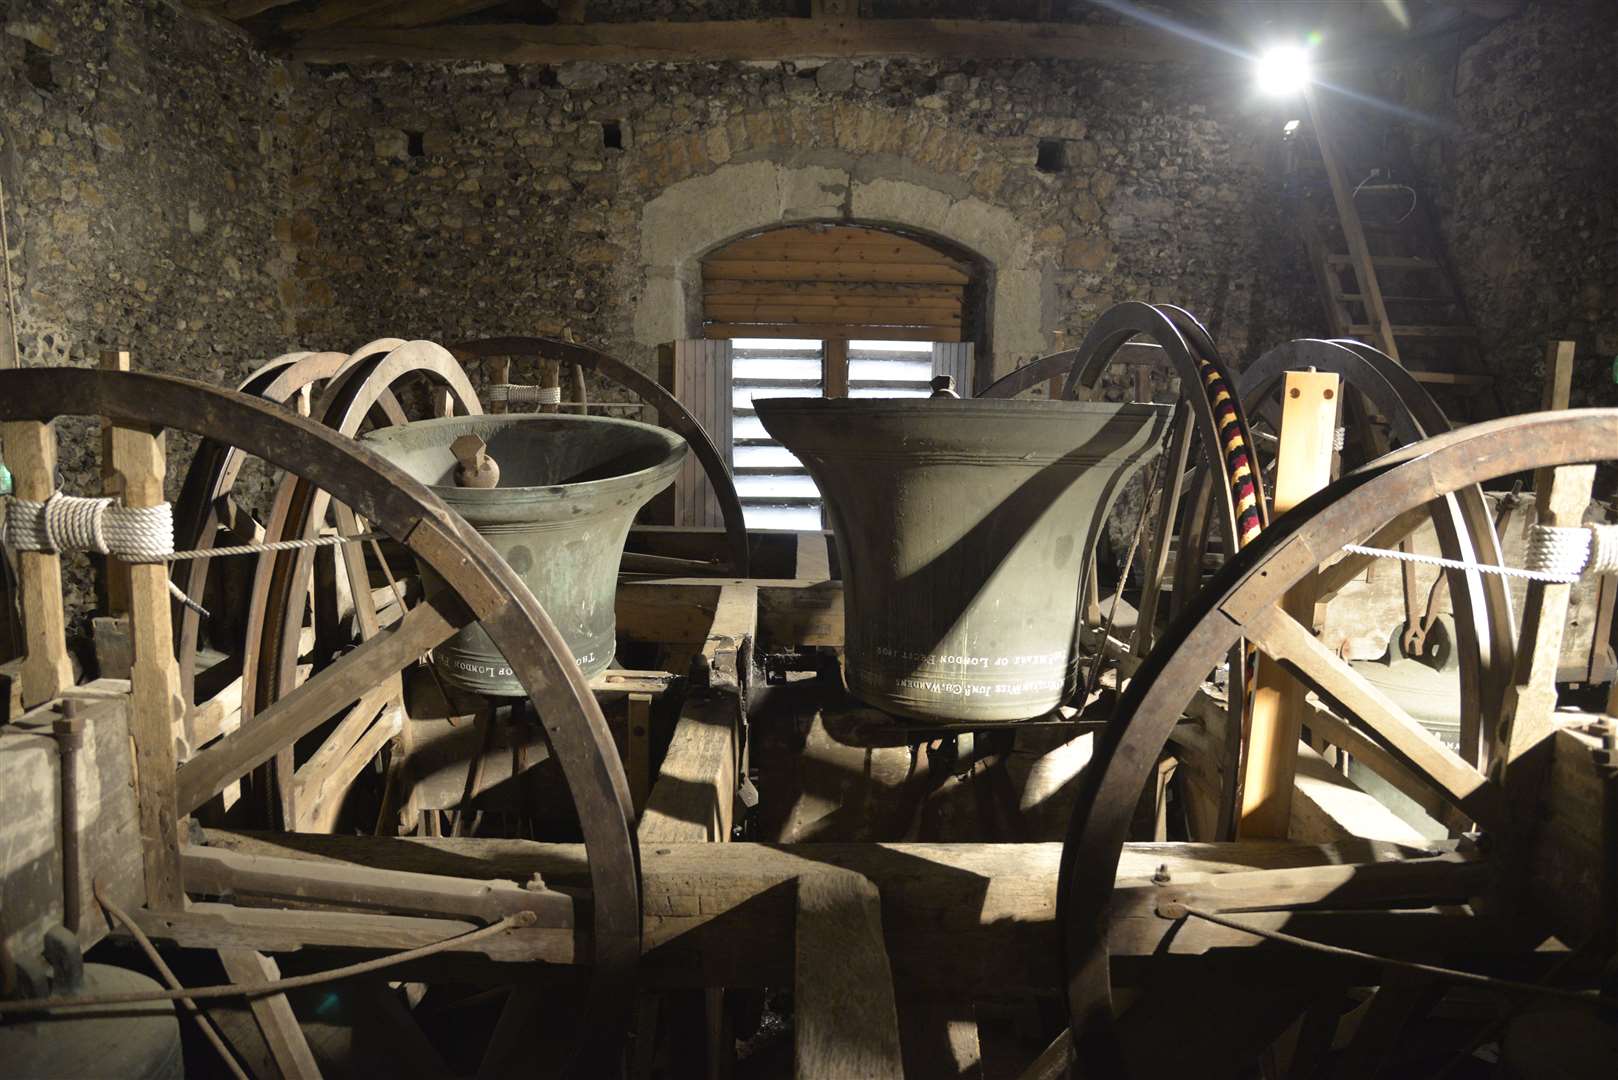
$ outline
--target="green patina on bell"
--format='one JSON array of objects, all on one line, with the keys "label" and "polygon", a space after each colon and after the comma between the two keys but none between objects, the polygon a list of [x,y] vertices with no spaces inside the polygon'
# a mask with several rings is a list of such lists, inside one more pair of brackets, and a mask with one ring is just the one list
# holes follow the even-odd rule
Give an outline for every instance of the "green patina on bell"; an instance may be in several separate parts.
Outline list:
[{"label": "green patina on bell", "polygon": [[[633,421],[563,414],[449,417],[376,430],[362,440],[432,490],[483,535],[529,587],[556,625],[587,677],[598,674],[611,664],[615,648],[614,598],[617,572],[631,523],[641,507],[672,482],[689,450],[681,437],[671,431]],[[434,650],[434,665],[447,683],[489,696],[518,696],[525,693],[503,657],[480,626],[473,623]],[[496,486],[458,486],[456,441],[475,435],[498,466]],[[426,566],[420,567],[429,590],[439,583]]]},{"label": "green patina on bell", "polygon": [[826,501],[845,581],[845,669],[849,689],[860,699],[889,713],[921,720],[994,722],[1022,720],[1047,713],[1075,691],[1078,668],[1076,641],[1084,574],[1103,521],[1123,483],[1158,452],[1170,409],[1152,405],[938,398],[837,400],[761,399],[754,404],[764,427],[806,465]]}]

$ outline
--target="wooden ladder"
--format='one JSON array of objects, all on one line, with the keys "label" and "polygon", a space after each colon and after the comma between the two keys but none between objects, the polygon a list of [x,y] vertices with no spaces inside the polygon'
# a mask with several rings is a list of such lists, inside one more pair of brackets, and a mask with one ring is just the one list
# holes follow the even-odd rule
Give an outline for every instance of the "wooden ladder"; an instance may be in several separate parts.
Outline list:
[{"label": "wooden ladder", "polygon": [[1482,362],[1479,336],[1448,264],[1427,206],[1413,185],[1393,182],[1390,167],[1351,166],[1351,162],[1371,157],[1335,129],[1335,116],[1325,115],[1313,91],[1308,94],[1309,120],[1287,133],[1287,173],[1296,227],[1308,253],[1334,337],[1353,338],[1376,347],[1403,364],[1432,392],[1456,425],[1487,419],[1502,413],[1493,378]]}]

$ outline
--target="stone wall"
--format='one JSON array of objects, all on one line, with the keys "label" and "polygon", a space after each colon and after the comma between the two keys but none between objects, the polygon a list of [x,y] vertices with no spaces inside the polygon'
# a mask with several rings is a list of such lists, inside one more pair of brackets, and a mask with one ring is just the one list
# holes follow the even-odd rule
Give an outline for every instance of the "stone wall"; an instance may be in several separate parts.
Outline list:
[{"label": "stone wall", "polygon": [[441,338],[514,332],[569,333],[645,364],[657,342],[698,330],[696,259],[706,250],[752,228],[791,221],[849,219],[900,225],[957,242],[995,264],[990,335],[999,370],[1078,339],[1099,311],[1124,298],[1178,302],[1206,320],[1228,353],[1238,358],[1317,326],[1317,305],[1302,254],[1279,218],[1270,116],[1246,112],[1225,74],[1168,66],[840,61],[823,64],[566,65],[557,69],[466,64],[311,68],[306,75],[293,178],[298,259],[292,305],[305,339],[353,343],[382,332]]},{"label": "stone wall", "polygon": [[[7,198],[10,257],[22,363],[94,365],[103,347],[128,345],[137,367],[233,384],[252,367],[285,350],[289,328],[279,294],[280,278],[291,269],[290,245],[276,238],[276,223],[286,216],[290,78],[285,68],[254,50],[236,33],[160,0],[11,0],[0,27],[0,174]],[[84,422],[62,421],[59,439],[64,490],[80,493],[99,491],[99,440]],[[69,605],[81,608],[90,577],[80,559],[69,564]],[[170,466],[187,457],[185,441],[175,439]]]},{"label": "stone wall", "polygon": [[1522,13],[1399,73],[1405,100],[1451,125],[1447,128],[1412,127],[1419,169],[1439,207],[1445,242],[1508,410],[1538,408],[1545,340],[1565,337],[1579,343],[1573,404],[1617,403],[1612,366],[1618,351],[1618,131],[1610,110],[1618,95],[1618,20],[1606,0],[1556,0],[1529,4]]}]

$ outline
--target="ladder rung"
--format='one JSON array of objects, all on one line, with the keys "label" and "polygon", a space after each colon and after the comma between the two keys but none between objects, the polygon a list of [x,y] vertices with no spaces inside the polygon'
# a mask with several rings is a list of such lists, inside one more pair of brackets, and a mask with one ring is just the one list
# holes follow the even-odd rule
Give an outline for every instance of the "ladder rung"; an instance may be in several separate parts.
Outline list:
[{"label": "ladder rung", "polygon": [[[1457,303],[1451,296],[1431,296],[1383,294],[1383,302],[1394,303],[1417,303],[1450,304]],[[1335,299],[1347,302],[1362,302],[1366,299],[1363,294],[1357,293],[1334,294]]]},{"label": "ladder rung", "polygon": [[[1391,328],[1394,338],[1412,338],[1416,337],[1449,338],[1476,337],[1478,332],[1473,327],[1465,325],[1393,325]],[[1351,335],[1369,335],[1375,331],[1371,325],[1354,325],[1349,328]]]},{"label": "ladder rung", "polygon": [[[1371,261],[1375,267],[1391,269],[1435,270],[1439,269],[1437,262],[1429,258],[1414,256],[1372,256]],[[1352,264],[1352,258],[1349,254],[1332,253],[1327,255],[1327,262],[1334,266],[1348,266]]]},{"label": "ladder rung", "polygon": [[1410,374],[1419,382],[1435,384],[1482,387],[1492,385],[1495,381],[1493,376],[1488,374],[1411,370]]}]

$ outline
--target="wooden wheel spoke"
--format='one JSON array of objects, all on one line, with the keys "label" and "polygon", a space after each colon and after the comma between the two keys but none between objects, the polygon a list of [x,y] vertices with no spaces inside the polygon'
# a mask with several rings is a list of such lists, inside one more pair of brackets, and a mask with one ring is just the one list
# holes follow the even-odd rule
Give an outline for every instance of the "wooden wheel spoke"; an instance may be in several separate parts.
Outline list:
[{"label": "wooden wheel spoke", "polygon": [[1276,606],[1249,616],[1243,627],[1251,643],[1280,663],[1324,699],[1367,730],[1372,737],[1432,785],[1447,800],[1487,829],[1501,826],[1503,815],[1503,797],[1499,788],[1442,743],[1385,694],[1328,649],[1305,626]]},{"label": "wooden wheel spoke", "polygon": [[[1376,557],[1355,553],[1346,553],[1337,561],[1322,569],[1317,579],[1317,603],[1324,603],[1364,572]],[[1362,546],[1387,549],[1398,545],[1409,537],[1424,523],[1431,520],[1431,510],[1423,505],[1400,515],[1376,532]]]},{"label": "wooden wheel spoke", "polygon": [[328,720],[335,712],[360,699],[387,674],[397,672],[472,620],[472,613],[458,596],[442,595],[430,597],[407,613],[398,623],[365,642],[255,716],[254,720],[200,753],[178,773],[178,803],[181,814],[191,812],[236,779],[273,756],[281,748]]}]

